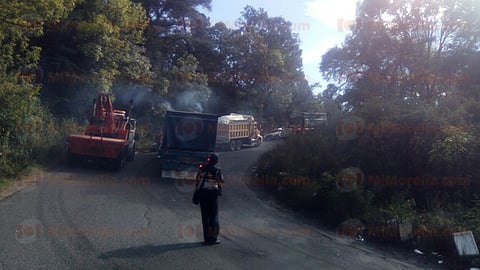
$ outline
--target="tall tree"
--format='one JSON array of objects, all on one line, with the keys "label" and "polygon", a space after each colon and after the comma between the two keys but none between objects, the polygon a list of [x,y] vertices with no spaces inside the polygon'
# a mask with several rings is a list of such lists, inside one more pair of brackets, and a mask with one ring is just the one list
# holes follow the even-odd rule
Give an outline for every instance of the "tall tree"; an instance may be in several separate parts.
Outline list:
[{"label": "tall tree", "polygon": [[197,9],[199,7],[210,8],[211,0],[179,1],[171,0],[159,1],[143,0],[142,3],[145,8],[150,19],[149,27],[146,29],[147,43],[146,45],[149,57],[153,66],[154,75],[153,89],[155,93],[166,94],[169,90],[173,90],[172,73],[174,66],[178,65],[177,60],[190,54],[193,55],[192,38],[192,28],[198,27],[207,22],[202,15]]},{"label": "tall tree", "polygon": [[344,83],[345,97],[351,106],[359,107],[369,99],[383,101],[390,98],[399,97],[402,103],[414,104],[420,100],[433,104],[456,89],[466,68],[452,62],[452,57],[460,52],[472,52],[478,44],[478,20],[473,14],[479,10],[477,1],[446,1],[442,0],[426,1],[422,0],[382,1],[366,0],[360,5],[352,33],[345,41],[344,46],[331,49],[324,57],[320,68],[327,78],[335,78]]},{"label": "tall tree", "polygon": [[[291,32],[291,24],[280,17],[271,17],[262,9],[258,10],[248,5],[244,10],[241,18],[237,21],[238,29],[229,32],[227,38],[217,39],[218,49],[225,57],[225,70],[219,72],[223,81],[232,86],[239,94],[243,110],[254,113],[271,120],[280,123],[288,121],[288,113],[294,107],[299,106],[298,102],[312,100],[313,95],[306,81],[302,68],[301,52],[297,36]],[[216,30],[221,29],[217,25]],[[308,109],[308,105],[303,108]]]}]

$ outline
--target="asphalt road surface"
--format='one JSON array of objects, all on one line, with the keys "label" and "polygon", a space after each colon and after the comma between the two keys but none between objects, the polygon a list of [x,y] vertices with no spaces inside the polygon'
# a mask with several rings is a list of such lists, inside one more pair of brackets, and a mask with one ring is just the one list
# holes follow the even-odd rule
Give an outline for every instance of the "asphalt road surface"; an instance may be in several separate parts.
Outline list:
[{"label": "asphalt road surface", "polygon": [[22,189],[0,202],[0,270],[23,269],[347,269],[419,269],[400,259],[394,259],[347,239],[343,239],[302,222],[280,208],[259,198],[256,193],[247,187],[245,174],[263,151],[273,144],[265,142],[260,147],[220,153],[220,164],[226,179],[224,195],[219,198],[221,231],[220,235],[221,245],[202,246],[200,208],[191,203],[193,185],[159,178],[158,164],[155,153],[140,153],[121,173],[103,170],[92,165],[76,168],[61,167],[54,171],[34,176],[37,183],[26,186],[23,182],[18,184]]}]

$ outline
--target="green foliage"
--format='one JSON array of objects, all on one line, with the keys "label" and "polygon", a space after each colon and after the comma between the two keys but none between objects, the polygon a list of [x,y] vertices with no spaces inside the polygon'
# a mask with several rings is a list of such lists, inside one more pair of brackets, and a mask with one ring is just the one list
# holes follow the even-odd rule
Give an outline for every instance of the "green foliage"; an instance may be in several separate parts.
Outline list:
[{"label": "green foliage", "polygon": [[466,75],[472,67],[458,61],[459,54],[475,59],[478,52],[474,44],[480,37],[474,12],[479,8],[478,3],[458,1],[424,1],[418,2],[407,0],[393,4],[377,5],[375,1],[366,1],[359,7],[358,16],[351,35],[347,37],[343,46],[331,49],[324,57],[320,69],[326,76],[344,83],[344,101],[357,108],[373,101],[380,102],[384,109],[388,109],[391,102],[399,97],[402,104],[437,104],[454,93],[462,93],[475,85],[465,81],[471,81]]},{"label": "green foliage", "polygon": [[199,62],[194,55],[189,54],[185,56],[178,59],[176,65],[172,69],[172,74],[174,74],[174,81],[177,83],[191,83],[199,85],[206,86],[207,84],[207,80],[206,75],[198,72],[198,68]]},{"label": "green foliage", "polygon": [[385,208],[381,209],[381,212],[384,213],[387,218],[384,222],[388,220],[394,220],[397,225],[402,223],[412,221],[415,216],[415,203],[414,199],[407,199],[403,196],[396,194],[391,200],[389,204]]},{"label": "green foliage", "polygon": [[446,173],[455,174],[467,174],[478,159],[478,137],[474,135],[471,131],[463,130],[457,127],[448,127],[444,129],[444,135],[437,139],[432,145],[432,147],[429,153],[429,162],[434,170]]},{"label": "green foliage", "polygon": [[0,4],[0,44],[1,48],[0,65],[0,74],[14,73],[23,68],[30,68],[35,67],[39,59],[41,48],[30,43],[30,39],[39,36],[43,34],[43,24],[54,22],[64,17],[73,7],[77,1],[75,0],[48,0],[46,1],[16,1],[12,2],[4,1]]},{"label": "green foliage", "polygon": [[[323,171],[327,168],[331,168],[335,166],[337,161],[331,142],[335,139],[324,132],[316,134],[312,134],[308,136],[290,136],[285,144],[278,144],[274,149],[263,156],[258,166],[259,170],[271,174],[282,171],[287,172],[292,175],[311,177],[320,177]],[[330,155],[320,155],[327,152],[333,153]]]},{"label": "green foliage", "polygon": [[[259,160],[257,170],[268,178],[279,177],[278,172],[285,172],[283,178],[298,179],[304,179],[298,185],[275,186],[273,191],[280,200],[297,209],[311,213],[316,217],[325,219],[328,224],[335,226],[347,218],[364,216],[370,206],[372,198],[371,194],[362,190],[348,193],[339,191],[336,185],[336,175],[328,171],[327,168],[335,168],[340,157],[335,155],[335,150],[332,143],[334,139],[326,131],[315,134],[292,136],[284,143],[278,145],[271,151],[264,154]],[[326,155],[323,153],[331,153]]]},{"label": "green foliage", "polygon": [[474,236],[477,240],[480,236],[480,208],[477,204],[476,206],[460,211],[457,212],[455,216],[455,221],[457,228],[458,226],[459,231],[472,231],[474,235]]},{"label": "green foliage", "polygon": [[[25,72],[36,67],[40,56],[41,48],[31,43],[31,39],[43,35],[43,25],[55,22],[66,16],[75,5],[76,1],[68,1],[48,0],[44,1],[2,2],[0,6],[0,47],[2,48],[0,58],[0,178],[15,176],[29,165],[39,150],[36,144],[39,137],[48,136],[45,128],[44,117],[46,113],[38,97],[39,87],[32,84],[34,79],[29,76],[24,76]],[[40,145],[41,150],[47,150],[50,145]]]},{"label": "green foliage", "polygon": [[32,156],[32,151],[31,142],[29,137],[34,133],[39,132],[36,128],[41,123],[37,115],[42,109],[39,105],[39,101],[37,97],[38,88],[28,84],[18,84],[14,76],[0,76],[0,129],[1,133],[0,144],[0,177],[10,177],[16,175],[18,172],[27,167]]},{"label": "green foliage", "polygon": [[[165,95],[175,87],[176,72],[172,73],[174,66],[178,67],[184,65],[181,60],[177,59],[187,56],[200,54],[196,48],[203,47],[203,43],[210,41],[204,39],[198,42],[192,35],[202,35],[194,31],[201,31],[207,27],[208,23],[204,15],[197,10],[197,7],[209,8],[211,0],[185,1],[149,1],[147,0],[142,2],[150,19],[150,23],[145,31],[146,35],[146,47],[150,61],[152,64],[152,69],[155,74],[152,82],[153,92]],[[213,59],[205,58],[209,61],[213,61]],[[197,68],[193,72],[198,73]]]},{"label": "green foliage", "polygon": [[143,83],[149,83],[150,72],[150,64],[145,55],[145,49],[141,46],[144,41],[143,32],[149,23],[145,11],[139,3],[134,3],[129,0],[114,1],[90,0],[85,2],[83,6],[73,11],[69,20],[77,26],[78,38],[82,40],[82,43],[78,45],[82,52],[93,61],[93,75],[90,82],[96,86],[99,91],[110,91],[115,80],[120,78],[132,81],[137,81]]},{"label": "green foliage", "polygon": [[413,223],[413,235],[420,248],[424,249],[433,250],[447,254],[451,251],[452,232],[458,232],[460,228],[456,225],[455,216],[454,214],[441,210],[435,210],[429,213],[417,215]]},{"label": "green foliage", "polygon": [[271,17],[262,9],[256,9],[247,5],[238,21],[239,29],[232,31],[226,39],[228,46],[219,48],[221,53],[227,55],[226,65],[230,68],[225,75],[228,81],[234,82],[234,87],[245,93],[243,97],[245,103],[251,105],[246,109],[253,112],[262,118],[281,124],[287,122],[290,114],[300,106],[306,111],[312,111],[315,106],[307,101],[313,100],[312,92],[307,83],[302,70],[301,52],[299,48],[299,41],[296,35],[291,32],[290,28],[291,24],[280,17]]}]

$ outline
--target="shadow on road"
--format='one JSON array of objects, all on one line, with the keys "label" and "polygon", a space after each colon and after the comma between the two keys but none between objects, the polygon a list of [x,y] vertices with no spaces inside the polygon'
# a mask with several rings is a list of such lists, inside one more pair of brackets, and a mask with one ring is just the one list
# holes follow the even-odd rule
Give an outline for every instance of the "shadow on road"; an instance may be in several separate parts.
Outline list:
[{"label": "shadow on road", "polygon": [[186,249],[191,248],[202,247],[203,245],[199,241],[194,243],[183,243],[160,245],[145,245],[143,246],[126,248],[109,251],[102,254],[98,257],[99,259],[120,258],[134,258],[151,257],[170,251]]}]

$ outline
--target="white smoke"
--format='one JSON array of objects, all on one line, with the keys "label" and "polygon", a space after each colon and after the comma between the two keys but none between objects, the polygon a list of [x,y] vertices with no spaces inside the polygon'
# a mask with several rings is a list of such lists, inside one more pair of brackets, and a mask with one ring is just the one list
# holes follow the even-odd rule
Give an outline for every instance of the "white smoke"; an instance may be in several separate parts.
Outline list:
[{"label": "white smoke", "polygon": [[203,112],[204,110],[202,105],[199,101],[199,94],[198,92],[190,91],[185,91],[176,96],[175,100],[176,102],[177,107],[181,110],[191,111],[198,112]]}]

